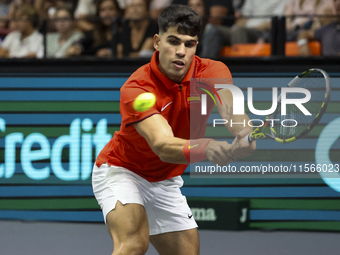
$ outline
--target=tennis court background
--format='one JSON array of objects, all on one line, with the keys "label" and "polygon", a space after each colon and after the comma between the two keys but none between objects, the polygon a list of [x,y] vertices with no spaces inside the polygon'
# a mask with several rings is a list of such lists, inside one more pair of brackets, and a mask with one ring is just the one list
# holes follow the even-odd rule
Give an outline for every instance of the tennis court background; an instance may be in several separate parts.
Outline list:
[{"label": "tennis court background", "polygon": [[[0,81],[0,219],[91,222],[103,222],[102,215],[92,193],[90,176],[94,159],[100,148],[120,126],[119,105],[119,89],[130,74],[48,74],[28,74],[1,75]],[[185,183],[182,192],[190,199],[208,198],[212,200],[227,200],[250,199],[250,228],[297,229],[340,231],[340,193],[327,186],[321,178],[313,179],[201,179],[191,178],[187,171],[183,176]],[[333,90],[330,104],[320,123],[306,138],[291,144],[284,145],[271,141],[258,141],[258,150],[251,156],[238,162],[250,165],[262,162],[276,164],[296,164],[315,163],[315,148],[320,132],[331,121],[340,117],[340,74],[330,73]],[[254,101],[259,101],[254,105],[268,109],[271,87],[283,87],[298,73],[271,73],[258,75],[245,73],[234,74],[234,84],[245,90],[249,85],[255,89]],[[335,163],[340,161],[340,143],[338,139],[329,152],[331,160]],[[217,138],[226,138],[225,129],[214,130],[208,127],[207,132]],[[227,138],[231,140],[231,136],[227,134]]]}]

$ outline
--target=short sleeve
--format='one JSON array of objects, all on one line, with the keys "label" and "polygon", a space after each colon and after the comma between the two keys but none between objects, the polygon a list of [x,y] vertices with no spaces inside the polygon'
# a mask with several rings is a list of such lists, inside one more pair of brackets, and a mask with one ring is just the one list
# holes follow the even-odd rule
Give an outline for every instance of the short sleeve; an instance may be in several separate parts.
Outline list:
[{"label": "short sleeve", "polygon": [[157,106],[157,96],[155,105],[146,111],[142,112],[140,112],[136,111],[133,107],[134,100],[141,94],[144,93],[149,92],[153,93],[153,91],[141,87],[137,84],[133,85],[134,84],[128,84],[128,86],[123,86],[121,90],[121,100],[120,105],[121,109],[120,109],[122,117],[122,121],[125,125],[125,127],[127,127],[133,124],[143,120],[155,114],[158,114],[159,112],[156,106]]},{"label": "short sleeve", "polygon": [[218,61],[216,61],[212,67],[214,71],[214,76],[213,74],[212,78],[219,78],[219,80],[224,82],[226,84],[233,84],[232,76],[230,71],[228,67],[223,63]]}]

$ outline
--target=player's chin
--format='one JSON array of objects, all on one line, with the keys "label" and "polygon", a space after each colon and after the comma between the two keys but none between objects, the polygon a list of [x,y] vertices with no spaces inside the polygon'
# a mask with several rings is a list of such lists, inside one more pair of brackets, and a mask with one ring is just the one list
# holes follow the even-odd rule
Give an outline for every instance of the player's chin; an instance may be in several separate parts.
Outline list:
[{"label": "player's chin", "polygon": [[174,74],[179,77],[180,77],[187,73],[188,69],[186,68],[187,69],[175,70],[174,69]]},{"label": "player's chin", "polygon": [[172,70],[171,75],[172,76],[177,78],[181,78],[185,72],[180,71],[176,70]]}]

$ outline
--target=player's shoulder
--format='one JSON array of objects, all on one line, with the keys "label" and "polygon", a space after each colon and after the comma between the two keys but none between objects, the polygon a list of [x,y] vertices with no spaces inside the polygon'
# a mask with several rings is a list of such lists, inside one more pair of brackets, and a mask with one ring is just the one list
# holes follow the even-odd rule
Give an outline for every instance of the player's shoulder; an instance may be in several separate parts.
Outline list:
[{"label": "player's shoulder", "polygon": [[[195,56],[195,60],[197,64],[197,78],[212,78],[216,77],[221,78],[227,78],[231,77],[231,75],[229,69],[223,62],[210,59],[206,58],[202,58]],[[220,77],[221,75],[222,73],[222,77]]]},{"label": "player's shoulder", "polygon": [[144,65],[139,68],[129,77],[121,88],[121,92],[128,90],[135,89],[142,89],[148,92],[150,92],[155,89],[156,85],[153,79],[152,78],[152,73],[151,68],[149,63]]}]

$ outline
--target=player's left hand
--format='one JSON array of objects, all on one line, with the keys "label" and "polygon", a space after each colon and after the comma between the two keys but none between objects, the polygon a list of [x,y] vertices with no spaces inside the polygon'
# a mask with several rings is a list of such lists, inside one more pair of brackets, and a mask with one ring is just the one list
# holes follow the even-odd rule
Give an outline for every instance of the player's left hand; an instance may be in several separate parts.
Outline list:
[{"label": "player's left hand", "polygon": [[243,138],[249,134],[249,128],[245,128],[237,134],[232,144],[231,148],[231,152],[232,156],[243,158],[249,156],[255,151],[256,147],[256,141],[253,142],[249,144],[248,142],[244,141],[244,139]]}]

